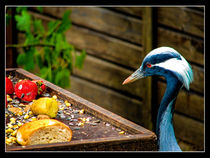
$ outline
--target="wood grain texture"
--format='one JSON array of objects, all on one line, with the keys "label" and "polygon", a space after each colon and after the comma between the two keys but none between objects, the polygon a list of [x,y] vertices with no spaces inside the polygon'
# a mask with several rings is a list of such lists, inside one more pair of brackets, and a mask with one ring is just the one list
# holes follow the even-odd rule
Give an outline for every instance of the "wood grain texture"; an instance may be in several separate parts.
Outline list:
[{"label": "wood grain texture", "polygon": [[85,49],[88,53],[98,57],[118,64],[137,69],[139,67],[140,63],[143,59],[144,55],[143,52],[142,47],[127,43],[117,39],[98,33],[82,28],[74,26],[73,26],[71,30],[66,33],[67,37],[67,39],[70,43],[74,44],[76,48],[81,49]]},{"label": "wood grain texture", "polygon": [[123,81],[131,74],[134,72],[111,63],[102,60],[88,55],[86,58],[84,62],[84,66],[82,70],[76,69],[73,70],[73,74],[77,75],[78,76],[105,86],[116,90],[119,90],[128,94],[140,97],[139,99],[144,98],[146,84],[145,86],[145,80],[139,80],[133,83],[126,85],[122,85]]},{"label": "wood grain texture", "polygon": [[72,11],[71,16],[72,22],[78,25],[81,25],[95,30],[109,34],[113,36],[116,36],[125,40],[127,40],[136,43],[142,43],[142,35],[141,37],[142,31],[141,32],[142,28],[141,20],[137,20],[134,18],[122,15],[103,8],[93,7],[63,7],[44,7],[43,12],[52,15],[56,17],[61,18],[66,10],[70,10]]},{"label": "wood grain texture", "polygon": [[[199,37],[204,38],[204,7],[197,7],[197,6],[189,8],[190,7],[176,6],[174,7],[151,7],[153,8],[157,8],[157,20],[158,24],[159,24],[181,31],[194,35]],[[113,7],[110,9],[115,10],[138,17],[138,18],[142,18],[143,12],[144,7]]]},{"label": "wood grain texture", "polygon": [[[137,46],[109,36],[89,30],[88,28],[84,28],[73,25],[72,25],[71,29],[66,32],[66,37],[68,42],[72,43],[77,49],[85,49],[88,53],[106,60],[119,64],[133,68],[138,68],[140,63],[143,59],[144,55],[142,52],[143,51],[141,46]],[[39,19],[42,19],[44,24],[45,28],[47,28],[47,24],[50,20],[54,20],[56,19],[32,12],[30,12],[33,16]]]},{"label": "wood grain texture", "polygon": [[[154,22],[153,16],[153,12],[152,8],[148,7],[145,7],[143,10],[143,44],[144,56],[146,56],[148,52],[150,52],[153,48],[153,20]],[[145,93],[143,100],[143,104],[144,104],[147,111],[146,110],[147,120],[147,128],[152,129],[153,129],[152,116],[152,82],[152,78],[150,77],[145,79],[145,89],[144,93]]]},{"label": "wood grain texture", "polygon": [[135,16],[139,18],[142,18],[143,14],[144,10],[143,12],[144,7],[135,7],[131,6],[133,7],[111,7],[112,10],[116,10],[121,12],[124,13],[130,14],[131,16]]},{"label": "wood grain texture", "polygon": [[[134,68],[138,68],[140,63],[143,59],[142,48],[110,37],[81,27],[77,27],[73,25],[71,30],[67,32],[67,37],[69,41],[73,44],[79,49],[86,49],[90,53],[105,59]],[[202,65],[204,64],[204,44],[202,40],[199,40],[186,35],[164,29],[165,28],[158,27],[158,47],[163,46],[168,46],[172,47],[181,53],[188,61],[196,63]],[[47,21],[54,19],[38,14],[32,12],[35,17],[43,19],[46,26]],[[129,60],[127,60],[128,58],[129,56]]]},{"label": "wood grain texture", "polygon": [[198,37],[204,38],[204,12],[198,11],[196,11],[192,9],[184,7],[158,7],[158,23],[168,26],[175,29],[189,33],[193,35],[200,36]]},{"label": "wood grain texture", "polygon": [[177,138],[195,145],[198,146],[197,149],[198,150],[204,150],[204,124],[202,123],[189,118],[175,113],[174,116],[174,126],[175,134]]},{"label": "wood grain texture", "polygon": [[190,86],[190,90],[191,89],[202,94],[204,94],[204,67],[202,67],[191,64],[194,76],[194,80]]}]

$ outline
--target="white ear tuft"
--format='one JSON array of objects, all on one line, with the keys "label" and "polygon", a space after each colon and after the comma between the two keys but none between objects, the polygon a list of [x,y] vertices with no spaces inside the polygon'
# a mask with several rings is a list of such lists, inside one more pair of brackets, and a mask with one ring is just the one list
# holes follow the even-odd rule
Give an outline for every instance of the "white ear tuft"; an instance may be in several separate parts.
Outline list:
[{"label": "white ear tuft", "polygon": [[155,66],[158,66],[170,71],[174,72],[174,73],[177,77],[183,84],[185,87],[185,88],[189,90],[189,86],[190,84],[193,80],[193,73],[192,69],[190,65],[184,58],[184,57],[181,56],[181,60],[180,60],[176,58],[172,58],[161,63],[155,64]]}]

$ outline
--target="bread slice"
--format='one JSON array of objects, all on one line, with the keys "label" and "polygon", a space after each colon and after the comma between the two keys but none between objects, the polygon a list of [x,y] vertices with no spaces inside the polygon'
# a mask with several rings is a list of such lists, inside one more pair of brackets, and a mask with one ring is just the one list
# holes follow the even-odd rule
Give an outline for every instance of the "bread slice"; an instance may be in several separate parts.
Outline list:
[{"label": "bread slice", "polygon": [[17,142],[22,145],[25,146],[29,145],[42,144],[53,143],[62,142],[66,142],[71,140],[72,136],[72,131],[68,126],[61,122],[57,120],[53,119],[40,119],[42,120],[37,120],[29,122],[23,125],[18,129],[16,137],[17,137]]}]

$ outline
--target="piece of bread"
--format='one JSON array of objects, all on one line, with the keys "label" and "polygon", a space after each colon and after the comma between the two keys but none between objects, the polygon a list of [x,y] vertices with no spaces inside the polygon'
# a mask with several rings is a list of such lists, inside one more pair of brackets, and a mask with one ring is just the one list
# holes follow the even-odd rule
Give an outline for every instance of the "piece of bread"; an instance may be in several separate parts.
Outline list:
[{"label": "piece of bread", "polygon": [[61,142],[66,142],[71,140],[72,136],[72,131],[68,126],[61,122],[57,120],[53,119],[40,119],[42,120],[37,120],[26,123],[19,128],[16,135],[18,143],[24,146],[38,144],[54,143]]}]

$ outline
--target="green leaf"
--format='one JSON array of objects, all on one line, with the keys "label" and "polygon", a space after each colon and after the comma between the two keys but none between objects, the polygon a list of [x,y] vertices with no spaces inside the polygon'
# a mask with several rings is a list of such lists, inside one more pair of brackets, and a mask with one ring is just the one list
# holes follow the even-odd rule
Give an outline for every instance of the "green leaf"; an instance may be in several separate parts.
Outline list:
[{"label": "green leaf", "polygon": [[65,49],[63,52],[63,59],[67,61],[69,63],[73,62],[72,61],[72,49]]},{"label": "green leaf", "polygon": [[50,21],[48,24],[48,29],[47,36],[50,36],[55,30],[56,32],[56,29],[61,22],[57,20],[55,21]]},{"label": "green leaf", "polygon": [[42,21],[39,19],[35,19],[33,23],[34,25],[34,32],[38,34],[42,37],[45,31],[43,25],[42,26]]},{"label": "green leaf", "polygon": [[48,67],[44,67],[40,69],[40,72],[41,78],[47,79],[48,73]]},{"label": "green leaf", "polygon": [[[81,53],[75,54],[74,62],[73,60],[72,53],[75,53],[74,46],[67,42],[64,32],[66,31],[71,27],[70,12],[69,10],[65,12],[61,20],[51,21],[47,24],[48,28],[46,31],[40,19],[32,18],[26,7],[17,7],[17,13],[15,16],[15,20],[17,21],[16,26],[19,31],[23,31],[25,38],[24,45],[26,45],[23,49],[24,53],[19,54],[17,58],[17,64],[23,66],[27,70],[33,70],[36,64],[38,66],[40,71],[39,75],[43,78],[64,88],[70,86],[70,76],[74,66],[81,69],[83,66],[86,54],[84,50]],[[45,46],[40,49],[36,49],[36,44],[50,44],[50,46]],[[40,12],[44,12],[42,7],[36,7]]]},{"label": "green leaf", "polygon": [[48,68],[48,78],[47,79],[51,82],[53,82],[52,73],[51,64]]},{"label": "green leaf", "polygon": [[55,84],[56,84],[62,87],[69,87],[70,85],[70,71],[67,69],[62,69],[62,70],[57,72],[56,75],[55,80]]},{"label": "green leaf", "polygon": [[17,13],[21,13],[23,10],[26,11],[27,11],[27,7],[17,7],[16,10]]},{"label": "green leaf", "polygon": [[25,60],[24,69],[29,70],[27,71],[33,70],[35,66],[34,61],[34,56],[35,48],[32,47],[26,51],[25,54]]},{"label": "green leaf", "polygon": [[48,47],[44,47],[44,58],[48,65],[50,65],[51,61],[51,53],[53,53],[53,51]]},{"label": "green leaf", "polygon": [[67,10],[64,14],[62,18],[62,22],[59,28],[58,29],[58,33],[62,33],[68,30],[71,26],[71,22],[69,18],[70,14],[70,10]]},{"label": "green leaf", "polygon": [[16,61],[18,65],[24,65],[26,60],[26,54],[24,53],[20,53],[20,55],[19,53]]},{"label": "green leaf", "polygon": [[21,15],[15,15],[15,19],[17,22],[17,29],[20,31],[30,32],[31,17],[31,16],[26,10],[22,10],[21,13]]},{"label": "green leaf", "polygon": [[43,13],[43,7],[36,7],[37,10],[41,13]]},{"label": "green leaf", "polygon": [[84,50],[79,54],[80,55],[76,54],[75,67],[80,68],[78,69],[82,69],[86,55],[86,52]]},{"label": "green leaf", "polygon": [[58,52],[60,52],[63,47],[63,38],[65,38],[61,35],[63,34],[57,33],[55,37],[56,40],[55,45],[55,50]]},{"label": "green leaf", "polygon": [[36,50],[34,54],[34,60],[36,64],[37,64],[39,68],[42,68],[44,65],[40,52]]},{"label": "green leaf", "polygon": [[25,34],[25,38],[24,45],[36,44],[35,43],[35,39],[32,33],[30,32],[26,33]]}]

